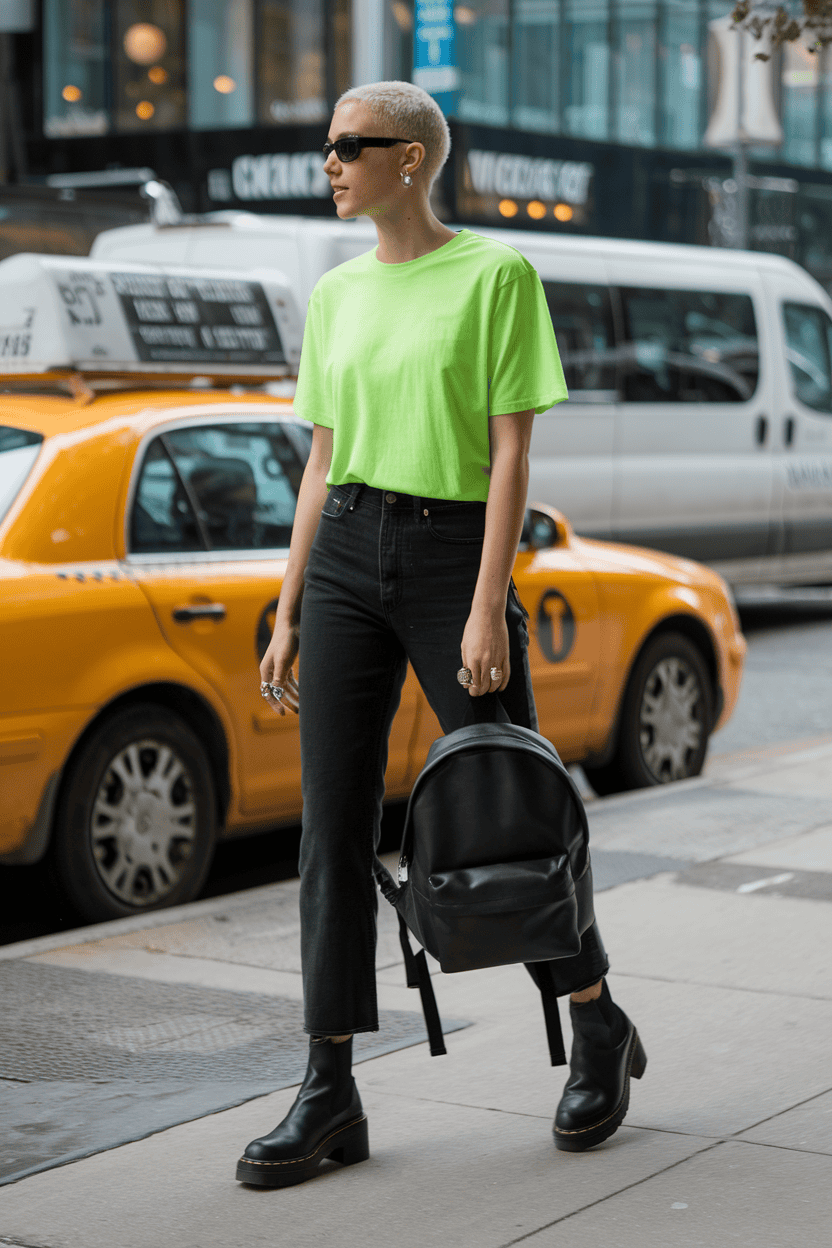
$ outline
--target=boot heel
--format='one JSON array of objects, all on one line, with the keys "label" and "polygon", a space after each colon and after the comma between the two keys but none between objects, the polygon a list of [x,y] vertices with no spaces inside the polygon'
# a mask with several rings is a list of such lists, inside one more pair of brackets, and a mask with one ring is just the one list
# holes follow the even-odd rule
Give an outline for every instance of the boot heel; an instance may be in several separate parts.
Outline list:
[{"label": "boot heel", "polygon": [[646,1053],[637,1032],[635,1036],[636,1043],[630,1070],[631,1076],[636,1079],[640,1079],[646,1070],[647,1058]]},{"label": "boot heel", "polygon": [[337,1145],[327,1156],[332,1159],[346,1166],[362,1162],[368,1160],[370,1155],[369,1144],[368,1122],[366,1116],[343,1131],[340,1135]]}]

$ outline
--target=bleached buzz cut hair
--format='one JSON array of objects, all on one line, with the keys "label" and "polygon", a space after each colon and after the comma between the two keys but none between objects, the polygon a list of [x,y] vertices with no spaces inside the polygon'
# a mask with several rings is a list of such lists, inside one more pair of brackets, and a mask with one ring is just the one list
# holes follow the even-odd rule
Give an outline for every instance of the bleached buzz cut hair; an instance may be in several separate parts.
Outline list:
[{"label": "bleached buzz cut hair", "polygon": [[373,83],[352,88],[342,94],[336,103],[336,108],[344,102],[354,99],[365,103],[378,119],[383,129],[389,132],[390,137],[399,137],[424,144],[425,158],[422,168],[429,190],[448,158],[451,148],[451,140],[449,126],[438,104],[426,91],[410,82],[392,80]]}]

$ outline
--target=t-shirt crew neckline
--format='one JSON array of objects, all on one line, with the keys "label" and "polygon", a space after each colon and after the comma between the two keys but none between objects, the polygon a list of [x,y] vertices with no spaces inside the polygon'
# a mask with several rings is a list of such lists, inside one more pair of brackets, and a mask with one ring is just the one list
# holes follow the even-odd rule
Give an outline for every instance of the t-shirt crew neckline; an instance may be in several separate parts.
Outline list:
[{"label": "t-shirt crew neckline", "polygon": [[374,268],[385,271],[412,271],[414,267],[430,261],[449,249],[453,248],[463,236],[470,233],[466,228],[457,232],[454,237],[448,240],[438,248],[417,257],[409,261],[395,262],[390,263],[379,261],[376,248],[371,253]]}]

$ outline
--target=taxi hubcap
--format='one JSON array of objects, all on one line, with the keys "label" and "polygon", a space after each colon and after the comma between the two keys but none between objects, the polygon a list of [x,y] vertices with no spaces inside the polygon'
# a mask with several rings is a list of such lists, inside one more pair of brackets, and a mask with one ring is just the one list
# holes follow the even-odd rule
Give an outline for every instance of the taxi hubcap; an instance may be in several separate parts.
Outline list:
[{"label": "taxi hubcap", "polygon": [[193,851],[196,832],[196,813],[191,775],[186,765],[171,747],[157,740],[143,739],[124,748],[111,760],[95,798],[90,829],[94,860],[103,883],[120,900],[132,906],[143,906],[159,903],[175,888]]},{"label": "taxi hubcap", "polygon": [[691,773],[691,758],[700,748],[703,730],[701,719],[701,689],[695,672],[683,659],[668,657],[660,661],[648,676],[642,700],[639,726],[642,755],[649,770],[660,783],[687,778]]}]

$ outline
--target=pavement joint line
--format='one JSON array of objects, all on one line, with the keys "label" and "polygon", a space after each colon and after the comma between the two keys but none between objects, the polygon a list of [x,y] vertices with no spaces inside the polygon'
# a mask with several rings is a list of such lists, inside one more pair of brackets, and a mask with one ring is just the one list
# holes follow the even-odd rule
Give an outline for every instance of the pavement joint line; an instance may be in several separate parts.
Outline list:
[{"label": "pavement joint line", "polygon": [[613,974],[617,977],[688,986],[694,986],[733,992],[745,992],[750,994],[783,997],[788,999],[811,1000],[832,1003],[832,997],[805,993],[798,993],[777,989],[771,989],[759,987],[750,987],[740,984],[730,984],[655,975],[619,970],[615,970]]},{"label": "pavement joint line", "polygon": [[748,1131],[757,1129],[759,1127],[775,1120],[783,1115],[812,1102],[832,1092],[832,1086],[814,1094],[799,1101],[785,1109],[770,1115],[742,1129],[742,1131],[735,1133],[729,1138],[735,1138]]},{"label": "pavement joint line", "polygon": [[369,1086],[367,1094],[394,1097],[398,1100],[408,1100],[431,1104],[435,1104],[503,1114],[543,1121],[549,1121],[553,1114],[533,1114],[522,1111],[511,1110],[496,1106],[479,1105],[466,1102],[460,1102],[439,1097],[431,1097],[416,1095]]},{"label": "pavement joint line", "polygon": [[665,1167],[661,1167],[652,1173],[630,1183],[582,1206],[514,1239],[505,1242],[499,1248],[511,1248],[515,1245],[531,1239],[535,1236],[590,1209],[605,1203],[614,1197],[633,1189],[698,1157],[721,1146],[723,1141],[717,1140]]}]

